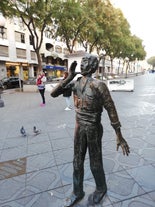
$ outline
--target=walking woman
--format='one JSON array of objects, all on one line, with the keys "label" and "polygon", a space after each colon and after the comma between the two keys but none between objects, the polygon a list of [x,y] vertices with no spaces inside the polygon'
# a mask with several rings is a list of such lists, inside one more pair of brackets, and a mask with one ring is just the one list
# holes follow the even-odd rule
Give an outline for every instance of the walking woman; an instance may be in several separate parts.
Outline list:
[{"label": "walking woman", "polygon": [[47,80],[45,75],[43,71],[40,71],[38,75],[36,83],[38,87],[38,89],[40,93],[42,100],[42,104],[41,102],[40,106],[45,106],[45,84],[46,80]]}]

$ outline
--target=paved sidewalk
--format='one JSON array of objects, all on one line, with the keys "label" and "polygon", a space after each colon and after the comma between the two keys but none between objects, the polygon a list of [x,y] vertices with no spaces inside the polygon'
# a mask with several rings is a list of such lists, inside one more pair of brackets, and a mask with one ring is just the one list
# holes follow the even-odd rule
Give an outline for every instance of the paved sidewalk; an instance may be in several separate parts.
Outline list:
[{"label": "paved sidewalk", "polygon": [[[41,99],[39,93],[16,92],[15,90],[6,90],[2,97],[6,107],[0,108],[0,203],[0,207],[62,207],[64,203],[66,196],[70,195],[72,188],[73,135],[74,131],[75,117],[74,109],[70,111],[65,111],[65,99],[61,96],[55,99],[50,97],[49,92],[46,92],[46,107],[40,107],[39,104]],[[155,111],[151,104],[148,110],[143,102],[142,106],[136,106],[136,98],[135,94],[127,93],[131,101],[129,104],[124,99],[125,93],[113,93],[114,100],[118,109],[119,115],[122,125],[122,131],[131,148],[131,153],[129,157],[123,157],[121,150],[116,153],[116,144],[114,131],[110,125],[106,112],[103,113],[102,121],[104,126],[103,147],[103,159],[107,182],[108,187],[108,191],[101,204],[94,206],[98,207],[155,207],[155,115]],[[90,171],[88,154],[85,161],[85,174],[84,189],[86,193],[85,198],[75,207],[86,207],[88,195],[95,190],[94,180]],[[42,130],[38,136],[33,134],[33,125]],[[26,129],[27,137],[22,137],[20,133],[21,125]],[[151,99],[151,93],[146,96],[155,105],[155,98]],[[155,88],[153,92],[155,96]],[[122,104],[125,104],[122,108]]]}]

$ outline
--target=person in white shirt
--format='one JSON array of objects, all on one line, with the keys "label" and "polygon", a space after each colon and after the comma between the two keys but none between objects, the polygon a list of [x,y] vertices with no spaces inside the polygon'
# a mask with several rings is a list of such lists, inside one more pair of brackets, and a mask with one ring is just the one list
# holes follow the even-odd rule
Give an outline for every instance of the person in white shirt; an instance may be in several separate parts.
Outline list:
[{"label": "person in white shirt", "polygon": [[40,106],[45,106],[45,84],[46,80],[47,80],[44,72],[42,71],[40,71],[37,78],[36,83],[38,87],[38,89],[40,93],[42,100],[42,104],[41,102]]}]

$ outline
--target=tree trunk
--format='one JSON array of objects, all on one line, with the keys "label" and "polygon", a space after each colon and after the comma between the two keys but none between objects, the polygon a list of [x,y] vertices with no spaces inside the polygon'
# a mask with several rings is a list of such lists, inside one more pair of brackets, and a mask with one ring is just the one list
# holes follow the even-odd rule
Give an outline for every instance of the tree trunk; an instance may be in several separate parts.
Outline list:
[{"label": "tree trunk", "polygon": [[36,50],[37,59],[38,61],[38,65],[37,72],[41,71],[42,69],[42,62],[39,50]]}]

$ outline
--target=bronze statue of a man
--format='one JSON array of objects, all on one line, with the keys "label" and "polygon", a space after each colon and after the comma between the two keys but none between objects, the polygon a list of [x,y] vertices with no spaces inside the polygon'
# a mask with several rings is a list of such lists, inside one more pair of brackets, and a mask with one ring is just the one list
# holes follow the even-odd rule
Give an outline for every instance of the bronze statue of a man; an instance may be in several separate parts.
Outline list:
[{"label": "bronze statue of a man", "polygon": [[67,207],[72,206],[83,198],[85,194],[83,190],[84,168],[84,162],[87,149],[88,148],[89,155],[90,161],[90,168],[96,183],[96,189],[93,194],[90,195],[88,199],[90,204],[98,204],[101,200],[107,191],[107,187],[106,182],[102,159],[102,142],[103,128],[101,122],[101,115],[104,107],[106,109],[110,120],[111,124],[115,131],[117,139],[117,151],[120,145],[124,155],[129,155],[130,151],[127,143],[123,137],[121,131],[121,126],[114,103],[111,96],[109,91],[106,85],[103,81],[97,80],[92,78],[92,74],[97,70],[98,66],[98,61],[97,57],[89,54],[82,58],[81,65],[81,71],[82,77],[78,78],[76,81],[72,81],[76,74],[75,69],[77,64],[75,60],[71,65],[69,71],[69,76],[58,85],[51,93],[51,97],[56,97],[63,93],[68,87],[71,87],[74,95],[74,102],[76,114],[76,121],[74,139],[74,149],[73,172],[73,192],[69,198],[69,203],[64,206]]}]

